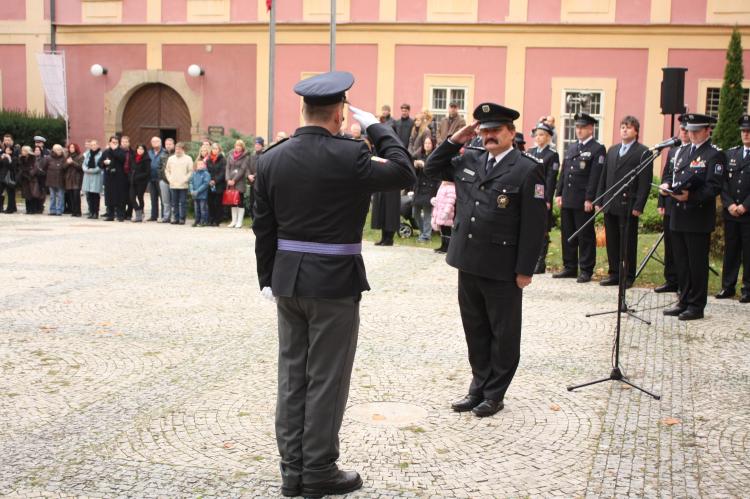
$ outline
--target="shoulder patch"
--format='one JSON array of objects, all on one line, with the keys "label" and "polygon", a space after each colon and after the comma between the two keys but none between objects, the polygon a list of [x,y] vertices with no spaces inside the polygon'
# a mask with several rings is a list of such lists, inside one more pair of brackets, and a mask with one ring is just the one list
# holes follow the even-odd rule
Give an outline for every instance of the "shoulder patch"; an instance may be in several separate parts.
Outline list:
[{"label": "shoulder patch", "polygon": [[711,144],[711,148],[712,147],[716,150],[721,151],[722,149],[714,144]]},{"label": "shoulder patch", "polygon": [[364,142],[364,139],[355,139],[357,138],[341,135],[334,135],[333,137],[338,139],[355,142]]},{"label": "shoulder patch", "polygon": [[287,141],[291,137],[286,137],[274,143],[269,145],[263,152],[265,153],[283,143]]},{"label": "shoulder patch", "polygon": [[536,163],[542,164],[543,162],[543,160],[532,155],[525,151],[523,151],[522,154],[528,158],[532,160]]},{"label": "shoulder patch", "polygon": [[743,146],[739,145],[734,147],[733,147],[727,150],[731,151],[740,149]]}]

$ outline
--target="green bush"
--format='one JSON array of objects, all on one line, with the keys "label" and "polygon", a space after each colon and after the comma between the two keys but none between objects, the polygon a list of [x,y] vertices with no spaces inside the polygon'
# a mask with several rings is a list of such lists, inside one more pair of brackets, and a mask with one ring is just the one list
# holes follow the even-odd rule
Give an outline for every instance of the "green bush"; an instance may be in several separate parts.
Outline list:
[{"label": "green bush", "polygon": [[40,135],[46,138],[48,147],[54,144],[65,144],[66,140],[66,124],[63,118],[53,118],[31,112],[27,112],[14,110],[0,110],[0,134],[11,133],[16,144],[34,146],[33,136]]},{"label": "green bush", "polygon": [[[252,152],[255,136],[253,135],[245,135],[234,129],[230,129],[229,134],[216,138],[208,138],[212,142],[218,142],[221,146],[224,153],[226,155],[233,150],[236,140],[240,139],[244,141],[248,151]],[[202,141],[186,142],[186,152],[195,158],[199,152]]]}]

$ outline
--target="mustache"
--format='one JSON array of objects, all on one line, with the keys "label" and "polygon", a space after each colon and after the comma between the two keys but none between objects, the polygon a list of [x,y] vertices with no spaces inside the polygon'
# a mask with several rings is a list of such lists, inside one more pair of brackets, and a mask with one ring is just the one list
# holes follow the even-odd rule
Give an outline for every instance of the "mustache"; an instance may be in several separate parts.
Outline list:
[{"label": "mustache", "polygon": [[492,138],[488,138],[484,140],[484,144],[494,143],[499,145],[499,143],[496,139]]}]

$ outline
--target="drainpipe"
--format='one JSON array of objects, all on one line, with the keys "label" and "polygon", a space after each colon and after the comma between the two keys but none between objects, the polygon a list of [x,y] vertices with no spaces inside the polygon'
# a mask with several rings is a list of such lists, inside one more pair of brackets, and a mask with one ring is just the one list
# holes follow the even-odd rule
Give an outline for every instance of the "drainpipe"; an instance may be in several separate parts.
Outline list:
[{"label": "drainpipe", "polygon": [[50,45],[52,53],[56,53],[56,0],[50,0]]}]

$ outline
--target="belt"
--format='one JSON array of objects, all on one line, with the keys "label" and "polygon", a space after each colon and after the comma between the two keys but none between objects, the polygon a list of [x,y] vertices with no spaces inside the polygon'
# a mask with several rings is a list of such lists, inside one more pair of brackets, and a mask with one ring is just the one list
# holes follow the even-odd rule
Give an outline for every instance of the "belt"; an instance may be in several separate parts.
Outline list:
[{"label": "belt", "polygon": [[339,244],[333,243],[325,243],[298,241],[282,239],[278,239],[277,246],[278,250],[327,255],[338,255],[342,256],[351,255],[357,255],[361,254],[362,243]]}]

